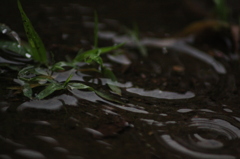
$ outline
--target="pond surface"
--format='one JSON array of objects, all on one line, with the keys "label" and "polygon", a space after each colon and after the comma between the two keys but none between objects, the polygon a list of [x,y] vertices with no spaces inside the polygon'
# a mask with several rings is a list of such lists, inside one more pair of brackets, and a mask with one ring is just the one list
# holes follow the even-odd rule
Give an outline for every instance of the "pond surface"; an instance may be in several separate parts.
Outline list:
[{"label": "pond surface", "polygon": [[[117,85],[122,89],[122,96],[111,93],[106,85],[107,79],[98,77],[92,72],[83,72],[72,70],[54,75],[55,79],[60,82],[65,80],[72,72],[74,81],[87,83],[96,88],[111,95],[118,102],[108,101],[90,91],[74,90],[70,92],[65,91],[59,92],[43,100],[30,100],[15,92],[6,88],[6,86],[17,85],[12,81],[18,74],[4,67],[0,67],[0,159],[121,159],[182,159],[235,159],[240,158],[240,97],[239,86],[240,70],[239,59],[232,59],[228,53],[231,49],[225,52],[215,51],[214,56],[207,54],[203,45],[193,46],[190,39],[165,39],[174,36],[190,23],[205,18],[214,5],[208,1],[180,1],[175,0],[163,1],[115,1],[108,2],[62,1],[44,1],[23,1],[22,5],[49,50],[54,54],[57,61],[65,59],[66,55],[72,57],[81,48],[85,50],[92,48],[93,41],[94,9],[98,12],[100,24],[99,40],[100,46],[107,46],[117,42],[126,42],[126,46],[122,48],[122,54],[111,54],[104,56],[105,64],[110,66],[118,79]],[[9,1],[0,6],[1,22],[6,24],[19,33],[22,38],[26,38],[23,31],[22,25],[15,2]],[[123,28],[127,27],[131,29],[134,23],[138,25],[142,39],[141,43],[147,46],[148,56],[144,57],[136,46],[132,45]],[[232,9],[238,9],[235,4]]]}]

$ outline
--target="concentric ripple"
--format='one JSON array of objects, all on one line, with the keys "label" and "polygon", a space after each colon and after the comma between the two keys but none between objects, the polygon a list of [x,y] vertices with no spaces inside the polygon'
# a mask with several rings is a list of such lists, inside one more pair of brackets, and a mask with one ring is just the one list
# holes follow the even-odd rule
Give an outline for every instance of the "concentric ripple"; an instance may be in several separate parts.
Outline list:
[{"label": "concentric ripple", "polygon": [[228,140],[232,140],[238,138],[240,138],[240,130],[239,128],[224,120],[220,119],[212,119],[212,120],[204,118],[193,118],[192,121],[192,123],[188,126],[192,127],[194,126],[198,128],[199,129],[214,133],[216,134],[214,135],[222,136],[226,137]]},{"label": "concentric ripple", "polygon": [[237,146],[240,140],[240,128],[238,127],[239,123],[236,123],[230,120],[224,120],[224,118],[219,118],[211,119],[205,118],[193,117],[190,121],[186,126],[182,126],[178,132],[169,134],[164,133],[157,137],[160,143],[165,146],[170,150],[177,152],[181,155],[186,156],[186,158],[209,159],[233,159],[237,156],[230,155],[233,147]]}]

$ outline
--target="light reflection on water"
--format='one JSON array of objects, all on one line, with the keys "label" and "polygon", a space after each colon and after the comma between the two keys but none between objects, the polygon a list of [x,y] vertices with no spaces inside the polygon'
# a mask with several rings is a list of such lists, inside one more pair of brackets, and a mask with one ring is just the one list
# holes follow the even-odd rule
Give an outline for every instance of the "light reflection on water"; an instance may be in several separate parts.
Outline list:
[{"label": "light reflection on water", "polygon": [[185,99],[192,98],[196,95],[195,94],[189,91],[184,94],[182,94],[174,92],[162,91],[157,89],[153,90],[150,91],[139,88],[128,88],[127,90],[128,92],[135,93],[141,96],[152,97],[160,99],[173,99],[171,100],[178,99]]}]

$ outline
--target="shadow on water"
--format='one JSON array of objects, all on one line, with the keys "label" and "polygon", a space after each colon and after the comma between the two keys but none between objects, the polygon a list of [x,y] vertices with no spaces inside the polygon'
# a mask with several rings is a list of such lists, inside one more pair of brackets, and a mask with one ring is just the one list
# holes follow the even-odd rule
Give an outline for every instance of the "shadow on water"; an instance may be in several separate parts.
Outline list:
[{"label": "shadow on water", "polygon": [[[55,54],[57,61],[73,55],[81,48],[89,49],[93,43],[92,35],[93,21],[93,10],[97,9],[100,19],[100,45],[122,41],[126,41],[126,46],[116,55],[111,54],[104,57],[107,65],[111,66],[118,79],[117,85],[122,89],[122,96],[118,96],[108,91],[107,86],[107,79],[96,77],[92,72],[80,72],[80,70],[71,70],[53,75],[55,80],[61,82],[66,80],[73,73],[72,81],[87,83],[114,97],[115,101],[109,101],[102,98],[93,92],[77,90],[58,92],[46,99],[40,100],[29,100],[13,91],[6,89],[5,85],[14,85],[13,80],[18,74],[4,67],[0,68],[1,77],[0,96],[0,159],[93,159],[97,158],[116,159],[121,158],[132,159],[137,158],[152,159],[165,158],[178,159],[182,158],[187,159],[236,159],[240,157],[240,140],[239,77],[239,62],[220,56],[211,56],[189,44],[189,39],[175,39],[159,40],[158,36],[163,38],[175,33],[192,21],[206,16],[202,9],[207,7],[211,8],[212,4],[207,1],[196,1],[197,5],[190,4],[187,0],[182,3],[173,0],[166,2],[154,1],[150,3],[146,1],[142,1],[137,4],[133,1],[109,2],[82,2],[76,1],[55,3],[46,1],[23,2],[23,5],[47,46],[47,48]],[[138,24],[143,33],[141,43],[147,46],[149,56],[143,57],[131,42],[128,37],[124,37],[123,25],[130,26],[133,20]],[[4,16],[3,22],[10,26],[24,37],[16,8],[9,16]],[[1,16],[6,11],[6,7],[11,7],[10,2],[0,7]],[[198,8],[193,11],[192,7]],[[180,25],[176,29],[176,24]]]}]

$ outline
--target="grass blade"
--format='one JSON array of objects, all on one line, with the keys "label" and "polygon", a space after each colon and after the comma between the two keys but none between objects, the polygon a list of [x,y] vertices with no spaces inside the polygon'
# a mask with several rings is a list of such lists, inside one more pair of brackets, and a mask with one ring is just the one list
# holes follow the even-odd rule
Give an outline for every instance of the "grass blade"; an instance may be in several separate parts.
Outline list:
[{"label": "grass blade", "polygon": [[95,10],[94,17],[94,21],[95,25],[94,26],[94,48],[98,48],[98,18],[97,13]]},{"label": "grass blade", "polygon": [[95,90],[91,87],[81,83],[68,83],[67,87],[69,87],[67,88],[71,90],[76,89],[87,89],[92,91]]},{"label": "grass blade", "polygon": [[117,103],[122,104],[124,104],[122,102],[114,98],[107,94],[100,91],[94,90],[95,93],[100,97],[106,100]]},{"label": "grass blade", "polygon": [[225,0],[214,0],[215,6],[215,10],[217,15],[219,19],[223,21],[228,22],[229,18],[230,10],[227,5]]},{"label": "grass blade", "polygon": [[115,93],[119,95],[121,95],[121,89],[117,86],[115,84],[117,81],[117,79],[114,74],[111,70],[105,67],[102,67],[102,74],[106,77],[110,79],[107,81],[107,83],[108,85],[111,90]]},{"label": "grass blade", "polygon": [[25,31],[27,35],[28,41],[31,48],[31,52],[30,53],[32,57],[34,60],[43,64],[47,64],[48,61],[47,56],[46,50],[44,45],[42,41],[37,33],[33,27],[29,19],[25,13],[19,0],[18,1],[18,7],[21,14],[22,19]]}]

